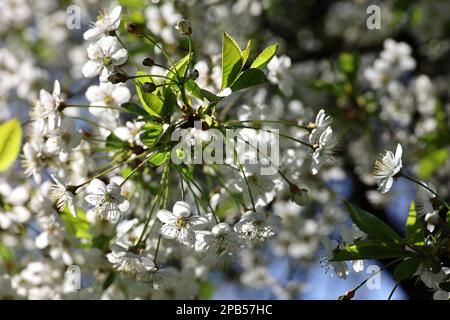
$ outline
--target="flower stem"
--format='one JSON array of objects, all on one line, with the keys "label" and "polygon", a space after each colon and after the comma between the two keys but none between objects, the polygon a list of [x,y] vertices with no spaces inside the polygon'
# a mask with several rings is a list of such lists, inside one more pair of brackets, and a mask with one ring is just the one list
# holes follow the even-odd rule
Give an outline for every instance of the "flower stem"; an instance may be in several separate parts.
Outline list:
[{"label": "flower stem", "polygon": [[439,196],[439,194],[430,188],[425,184],[407,175],[402,172],[400,172],[399,177],[403,177],[408,180],[424,188],[430,192],[434,195],[435,195],[438,200],[441,201],[448,210],[450,210],[450,205],[443,199]]}]

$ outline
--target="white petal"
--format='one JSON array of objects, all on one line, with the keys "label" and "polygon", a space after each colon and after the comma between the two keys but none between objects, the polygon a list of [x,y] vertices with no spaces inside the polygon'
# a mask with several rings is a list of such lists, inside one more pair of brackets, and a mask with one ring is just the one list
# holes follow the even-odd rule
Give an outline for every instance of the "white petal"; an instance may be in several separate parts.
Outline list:
[{"label": "white petal", "polygon": [[129,101],[131,97],[130,91],[127,87],[123,86],[116,88],[112,93],[112,97],[117,104],[119,105],[123,103],[125,103]]},{"label": "white petal", "polygon": [[124,213],[124,212],[128,211],[128,210],[130,206],[130,204],[128,200],[126,200],[122,202],[118,205],[119,210]]},{"label": "white petal", "polygon": [[189,222],[191,226],[194,230],[199,230],[203,229],[208,226],[209,222],[208,221],[205,217],[200,217],[196,216],[194,217],[190,217]]},{"label": "white petal", "polygon": [[103,33],[103,30],[97,27],[94,27],[86,31],[83,35],[83,37],[84,39],[89,41],[98,39]]},{"label": "white petal", "polygon": [[102,38],[97,42],[97,46],[102,50],[104,54],[109,56],[116,52],[118,44],[118,42],[117,38],[111,36],[107,36]]},{"label": "white petal", "polygon": [[175,225],[169,224],[164,224],[161,228],[160,232],[163,237],[167,239],[177,239],[178,237],[178,230]]},{"label": "white petal", "polygon": [[379,186],[378,190],[382,193],[387,193],[390,189],[392,186],[393,182],[393,178],[392,177],[388,177],[384,179],[383,179],[379,182]]},{"label": "white petal", "polygon": [[87,193],[99,195],[99,194],[103,195],[105,194],[107,190],[106,188],[106,184],[102,181],[98,179],[93,179],[89,184],[86,189]]},{"label": "white petal", "polygon": [[178,201],[174,204],[173,209],[173,214],[177,217],[189,217],[191,213],[191,210],[189,204],[183,201]]},{"label": "white petal", "polygon": [[83,66],[82,71],[83,75],[87,78],[91,78],[96,76],[101,73],[103,69],[103,65],[98,62],[93,61],[89,61]]},{"label": "white petal", "polygon": [[111,56],[113,65],[116,66],[121,65],[125,63],[128,57],[128,53],[126,49],[122,48],[118,50]]},{"label": "white petal", "polygon": [[162,222],[166,224],[173,224],[175,223],[177,218],[173,215],[173,213],[167,210],[163,209],[160,209],[157,214],[157,218]]},{"label": "white petal", "polygon": [[395,159],[398,160],[396,161],[401,160],[402,156],[402,147],[400,143],[398,143],[395,154]]},{"label": "white petal", "polygon": [[116,23],[120,18],[121,13],[122,9],[122,7],[120,6],[116,6],[111,12],[109,16],[112,23]]},{"label": "white petal", "polygon": [[58,80],[55,80],[54,83],[53,92],[53,96],[58,96],[62,93],[61,92],[60,84]]},{"label": "white petal", "polygon": [[102,199],[103,197],[103,195],[93,194],[89,194],[85,196],[85,198],[86,202],[93,206],[97,206]]},{"label": "white petal", "polygon": [[352,261],[353,269],[356,272],[360,272],[364,270],[364,261],[362,260],[355,260],[357,261]]}]

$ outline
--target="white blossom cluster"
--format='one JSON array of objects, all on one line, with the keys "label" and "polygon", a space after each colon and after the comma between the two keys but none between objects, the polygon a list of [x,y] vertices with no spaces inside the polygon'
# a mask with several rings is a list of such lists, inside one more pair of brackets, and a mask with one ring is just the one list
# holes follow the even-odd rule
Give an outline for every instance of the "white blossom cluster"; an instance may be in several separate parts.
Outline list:
[{"label": "white blossom cluster", "polygon": [[[320,56],[326,45],[309,29],[293,32],[289,40],[260,24],[281,24],[275,8],[282,1],[194,1],[153,1],[140,10],[96,0],[78,0],[73,3],[82,9],[82,30],[68,30],[66,8],[56,1],[1,0],[0,6],[2,14],[0,49],[0,120],[18,117],[22,120],[24,135],[21,158],[12,168],[0,174],[0,299],[198,299],[205,286],[236,281],[259,292],[267,291],[272,298],[297,299],[311,283],[299,275],[320,264],[340,278],[351,278],[350,267],[356,272],[364,271],[364,261],[328,262],[337,250],[366,238],[366,234],[351,224],[342,200],[361,187],[366,202],[379,208],[389,203],[397,192],[397,179],[407,168],[417,174],[423,166],[418,155],[426,155],[428,139],[450,124],[449,105],[439,105],[438,98],[447,88],[448,74],[435,79],[420,65],[418,48],[405,41],[390,39],[391,26],[371,34],[359,27],[365,23],[358,16],[365,2],[337,2],[328,9],[324,30],[329,37],[342,37],[343,45],[376,45],[377,50],[362,57],[355,84],[364,89],[367,105],[350,102],[351,107],[339,108],[311,85],[318,78],[337,84],[341,77]],[[168,72],[163,67],[164,52],[147,44],[143,37],[131,37],[122,26],[133,18],[140,17],[140,26],[148,29],[152,37],[165,44],[170,55],[181,59],[185,54],[184,39],[174,26],[186,15],[192,21],[195,58],[192,68],[198,72],[197,85],[224,98],[217,110],[219,116],[250,125],[240,130],[240,138],[249,139],[260,133],[258,142],[280,150],[279,162],[275,165],[251,147],[236,151],[248,160],[260,160],[257,164],[202,166],[190,172],[149,165],[128,179],[133,168],[114,164],[142,160],[141,155],[149,150],[141,135],[147,128],[144,120],[122,112],[121,104],[139,101],[133,81],[112,84],[110,76],[115,72],[131,75],[137,62],[152,54],[157,64],[145,70],[159,77]],[[221,88],[221,33],[224,29],[242,43],[258,32],[258,47],[274,37],[282,49],[264,68],[269,84],[235,95]],[[448,197],[449,160],[435,168],[435,177],[416,190],[416,208],[431,234],[439,225],[439,212],[435,207],[437,189]],[[419,1],[417,7],[437,14],[431,29],[423,21],[412,27],[423,38],[420,54],[437,60],[445,51],[445,40],[437,49],[423,30],[432,30],[434,36],[439,37],[442,9],[425,1]],[[444,266],[437,274],[424,267],[416,273],[437,299],[449,299],[448,293],[440,289],[439,284],[450,272]],[[209,130],[191,128],[187,140],[208,145],[212,139]],[[74,289],[67,281],[67,269],[74,264],[81,269],[81,289]],[[116,154],[107,148],[111,136],[131,150],[128,154]],[[381,3],[384,21],[393,23],[392,4]],[[283,277],[272,271],[275,261],[289,261]],[[367,115],[370,130],[350,131],[362,123],[360,114]],[[183,116],[176,112],[164,124],[164,130]],[[274,175],[260,175],[261,169],[275,167]],[[204,102],[193,98],[192,107],[198,111]],[[126,44],[137,42],[145,44],[137,49]],[[275,139],[271,129],[279,129],[280,139]],[[373,172],[373,165],[380,151],[388,149],[377,161]],[[450,151],[447,143],[443,143],[442,152]],[[296,55],[299,48],[307,56]],[[161,195],[167,186],[168,196]]]}]

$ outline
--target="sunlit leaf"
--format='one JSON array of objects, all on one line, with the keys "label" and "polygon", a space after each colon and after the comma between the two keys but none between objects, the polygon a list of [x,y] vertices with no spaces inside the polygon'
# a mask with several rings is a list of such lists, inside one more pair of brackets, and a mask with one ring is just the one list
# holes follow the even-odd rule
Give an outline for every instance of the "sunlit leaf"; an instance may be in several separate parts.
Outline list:
[{"label": "sunlit leaf", "polygon": [[268,47],[263,50],[257,57],[253,62],[250,68],[257,68],[261,69],[265,67],[275,55],[278,49],[278,44],[276,44]]},{"label": "sunlit leaf", "polygon": [[11,166],[16,159],[20,151],[22,135],[22,131],[20,123],[18,119],[12,119],[0,125],[0,172],[4,171]]},{"label": "sunlit leaf", "polygon": [[242,69],[243,66],[242,51],[237,43],[231,36],[224,32],[223,36],[222,53],[222,84],[221,89],[228,87],[233,83]]},{"label": "sunlit leaf", "polygon": [[393,230],[384,222],[372,214],[365,211],[347,202],[344,202],[350,211],[353,222],[363,231],[375,239],[377,239],[387,243],[401,244],[405,241]]}]

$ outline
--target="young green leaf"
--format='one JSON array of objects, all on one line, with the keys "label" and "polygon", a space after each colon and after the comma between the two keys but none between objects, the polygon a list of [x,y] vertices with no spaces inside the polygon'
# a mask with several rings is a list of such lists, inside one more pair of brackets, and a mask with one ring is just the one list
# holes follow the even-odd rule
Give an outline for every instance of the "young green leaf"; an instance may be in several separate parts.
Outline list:
[{"label": "young green leaf", "polygon": [[16,159],[20,151],[22,134],[22,131],[20,123],[18,119],[12,119],[0,125],[0,172],[4,171],[11,166]]},{"label": "young green leaf", "polygon": [[406,238],[409,243],[413,244],[422,242],[423,244],[424,238],[423,232],[422,230],[419,219],[418,220],[414,201],[411,201],[410,207],[408,215],[406,222]]},{"label": "young green leaf", "polygon": [[[173,81],[178,81],[178,78],[182,78],[183,78],[184,74],[189,66],[189,54],[188,54],[176,63],[175,62],[175,67],[171,67],[169,72],[167,72],[166,77],[167,77],[165,81],[167,83],[169,83]],[[176,76],[175,71],[178,75],[178,77]]]},{"label": "young green leaf", "polygon": [[242,63],[244,67],[249,57],[251,49],[251,45],[252,41],[250,40],[249,40],[246,47],[242,53]]},{"label": "young green leaf", "polygon": [[261,69],[265,67],[275,55],[278,49],[278,44],[276,44],[268,47],[263,50],[257,57],[253,62],[250,68],[256,68]]},{"label": "young green leaf", "polygon": [[146,76],[145,72],[140,71],[135,75],[140,76],[135,79],[136,86],[136,90],[140,99],[140,101],[144,109],[151,115],[156,117],[160,117],[160,115],[163,105],[163,101],[159,96],[154,93],[142,92],[141,85],[147,82],[154,82],[150,76]]},{"label": "young green leaf", "polygon": [[409,258],[402,261],[398,264],[394,270],[393,275],[394,279],[397,281],[402,281],[411,278],[417,270],[420,264],[420,260],[418,258],[412,257],[414,258]]},{"label": "young green leaf", "polygon": [[199,99],[203,101],[204,97],[200,88],[194,80],[190,80],[186,82],[186,89],[194,96]]},{"label": "young green leaf", "polygon": [[141,134],[140,135],[140,139],[147,147],[152,148],[155,143],[163,132],[163,128],[161,124],[157,123],[149,122],[143,126],[142,130],[143,130]]},{"label": "young green leaf", "polygon": [[388,244],[377,241],[371,240],[366,240],[353,245],[348,246],[341,249],[337,252],[331,260],[334,261],[360,260],[363,259],[381,259],[402,257],[406,257],[412,254],[393,244]]},{"label": "young green leaf", "polygon": [[399,245],[405,242],[401,237],[384,222],[372,214],[365,211],[345,201],[345,203],[350,212],[353,222],[363,231],[375,239],[388,243],[393,243]]},{"label": "young green leaf", "polygon": [[237,43],[231,36],[224,32],[223,36],[222,53],[222,84],[221,89],[228,87],[233,83],[242,69],[243,65],[242,51]]},{"label": "young green leaf", "polygon": [[159,152],[152,156],[148,161],[151,164],[155,166],[159,166],[163,164],[165,161],[169,153],[167,152]]},{"label": "young green leaf", "polygon": [[249,69],[245,71],[239,76],[239,77],[233,84],[231,87],[232,91],[236,91],[264,84],[268,81],[265,75],[261,70],[257,69]]}]

